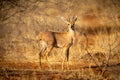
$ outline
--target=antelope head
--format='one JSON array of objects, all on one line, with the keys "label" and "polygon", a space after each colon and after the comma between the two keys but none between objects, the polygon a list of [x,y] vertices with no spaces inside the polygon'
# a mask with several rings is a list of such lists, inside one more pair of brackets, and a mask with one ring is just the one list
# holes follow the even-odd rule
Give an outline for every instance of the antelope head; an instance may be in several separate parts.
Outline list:
[{"label": "antelope head", "polygon": [[74,30],[74,26],[76,21],[77,21],[77,16],[73,16],[72,18],[68,18],[66,19],[63,17],[60,18],[64,21],[64,22],[68,24],[68,27],[72,29],[73,30]]}]

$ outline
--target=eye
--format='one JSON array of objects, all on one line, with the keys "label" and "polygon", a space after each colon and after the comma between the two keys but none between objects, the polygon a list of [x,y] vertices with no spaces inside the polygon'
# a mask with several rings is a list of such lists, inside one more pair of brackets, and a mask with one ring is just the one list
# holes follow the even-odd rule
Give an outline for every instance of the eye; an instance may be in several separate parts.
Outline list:
[{"label": "eye", "polygon": [[70,25],[70,24],[71,23],[67,24]]}]

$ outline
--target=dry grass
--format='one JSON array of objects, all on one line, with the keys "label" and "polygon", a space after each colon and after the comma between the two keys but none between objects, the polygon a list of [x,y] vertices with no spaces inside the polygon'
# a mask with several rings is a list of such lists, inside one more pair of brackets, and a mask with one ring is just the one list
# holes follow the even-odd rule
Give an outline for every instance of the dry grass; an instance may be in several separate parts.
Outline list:
[{"label": "dry grass", "polygon": [[10,79],[17,80],[40,80],[38,79],[42,80],[46,80],[44,79],[49,80],[72,80],[70,79],[75,80],[88,80],[86,79],[94,80],[98,79],[99,80],[116,80],[120,79],[119,74],[120,76],[119,71],[119,65],[118,67],[114,66],[112,67],[108,67],[107,70],[104,70],[103,68],[103,72],[97,68],[89,68],[83,69],[83,68],[79,70],[75,70],[63,71],[54,70],[50,71],[42,71],[31,69],[32,70],[27,69],[29,70],[19,70],[13,69],[15,70],[1,69],[0,72],[0,79],[4,80],[3,79],[7,80],[5,79],[10,80],[8,79],[12,80]]}]

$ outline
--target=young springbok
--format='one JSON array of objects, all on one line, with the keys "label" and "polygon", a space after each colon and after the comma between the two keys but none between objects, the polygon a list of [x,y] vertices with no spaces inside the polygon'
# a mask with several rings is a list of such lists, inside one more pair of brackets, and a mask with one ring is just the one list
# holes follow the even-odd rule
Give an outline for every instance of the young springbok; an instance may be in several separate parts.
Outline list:
[{"label": "young springbok", "polygon": [[39,34],[37,38],[39,39],[37,40],[40,40],[42,50],[41,51],[39,54],[40,62],[40,68],[42,66],[41,63],[41,58],[44,57],[45,57],[47,61],[47,57],[50,52],[51,52],[54,47],[61,48],[63,48],[64,52],[65,50],[67,62],[69,59],[69,51],[71,46],[73,45],[75,37],[74,39],[74,30],[75,22],[77,19],[77,17],[69,18],[66,20],[62,17],[61,19],[66,23],[68,24],[67,28],[68,26],[68,31],[64,32],[49,32],[51,31],[45,32],[41,32],[41,34]]}]

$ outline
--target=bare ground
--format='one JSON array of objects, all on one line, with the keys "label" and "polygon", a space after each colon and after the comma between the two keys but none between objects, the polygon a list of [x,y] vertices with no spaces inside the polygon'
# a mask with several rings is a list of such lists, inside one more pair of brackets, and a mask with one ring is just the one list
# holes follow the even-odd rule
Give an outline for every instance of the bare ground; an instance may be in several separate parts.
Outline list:
[{"label": "bare ground", "polygon": [[18,69],[20,70],[16,69],[0,69],[0,80],[119,80],[120,78],[120,64],[118,65],[116,65],[105,68],[100,68],[102,69],[96,68],[83,68],[76,70],[60,70],[62,71],[58,70],[47,70],[31,69]]}]

